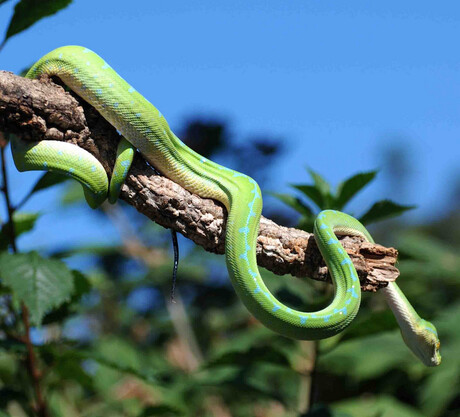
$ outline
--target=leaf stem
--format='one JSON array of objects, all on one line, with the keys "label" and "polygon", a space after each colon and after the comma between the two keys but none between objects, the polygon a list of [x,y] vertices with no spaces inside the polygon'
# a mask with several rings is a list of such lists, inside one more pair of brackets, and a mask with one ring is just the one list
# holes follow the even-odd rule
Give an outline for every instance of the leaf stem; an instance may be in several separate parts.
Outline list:
[{"label": "leaf stem", "polygon": [[[27,369],[33,384],[36,400],[35,410],[38,417],[48,417],[49,415],[48,409],[42,393],[41,380],[41,373],[38,367],[36,358],[30,336],[30,330],[29,311],[23,302],[21,308],[23,324],[25,333],[23,341],[25,343],[27,351]],[[2,183],[1,190],[4,195],[8,216],[8,232],[10,243],[9,241],[13,253],[18,253],[16,239],[15,226],[13,220],[15,210],[11,203],[9,192],[6,166],[5,151],[7,140],[2,140],[0,144],[1,168],[3,181]],[[7,139],[6,134],[4,139]]]}]

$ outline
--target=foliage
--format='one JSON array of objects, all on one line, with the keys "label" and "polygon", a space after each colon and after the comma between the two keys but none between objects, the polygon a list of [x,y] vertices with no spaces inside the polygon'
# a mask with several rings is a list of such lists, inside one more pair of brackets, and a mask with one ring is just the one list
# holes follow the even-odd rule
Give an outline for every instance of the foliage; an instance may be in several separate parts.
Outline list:
[{"label": "foliage", "polygon": [[[342,211],[352,198],[374,179],[377,173],[376,171],[365,172],[356,174],[342,182],[338,185],[335,192],[331,191],[331,185],[318,173],[310,169],[308,171],[314,182],[313,184],[292,185],[299,191],[319,209],[325,210],[329,209]],[[398,204],[389,200],[382,200],[374,203],[370,209],[358,218],[365,225],[391,217],[399,215],[411,209],[415,208],[415,206],[406,206]],[[308,231],[313,231],[313,225],[316,215],[310,206],[301,198],[287,194],[271,193],[302,215],[298,226]]]},{"label": "foliage", "polygon": [[56,13],[60,10],[67,7],[73,0],[21,0],[16,4],[14,13],[7,30],[3,44],[10,38],[28,28],[41,19]]},{"label": "foliage", "polygon": [[[0,416],[16,417],[36,414],[30,358],[24,336],[32,336],[39,382],[46,393],[47,406],[52,416],[126,416],[130,417],[175,416],[359,417],[363,416],[429,417],[458,415],[460,376],[460,342],[458,288],[460,278],[457,242],[446,243],[435,237],[436,224],[419,227],[396,223],[391,238],[400,250],[401,286],[420,314],[434,321],[441,335],[443,363],[438,369],[425,369],[409,352],[402,341],[394,319],[377,294],[365,295],[358,317],[346,332],[318,343],[296,341],[280,337],[260,325],[243,307],[226,279],[227,273],[221,258],[194,247],[187,247],[180,263],[176,304],[169,303],[171,264],[168,248],[168,234],[145,219],[140,219],[128,206],[120,204],[114,209],[125,212],[138,241],[104,246],[69,246],[50,253],[11,253],[13,230],[16,238],[36,228],[39,214],[16,211],[31,197],[67,179],[45,173],[16,208],[12,223],[4,220],[0,235]],[[310,230],[317,211],[327,208],[341,210],[365,187],[375,179],[376,171],[359,173],[343,181],[334,191],[322,176],[309,170],[313,183],[293,186],[300,195],[274,194],[299,214],[299,227]],[[278,297],[293,304],[315,308],[325,302],[331,289],[320,284],[280,279],[263,270],[263,278]],[[192,120],[184,132],[190,142],[205,139],[199,151],[207,156],[212,152],[227,158],[241,154],[237,147],[227,142],[225,125]],[[40,15],[25,6],[31,2],[22,0],[17,4],[7,38],[71,2],[42,2]],[[398,215],[413,207],[383,200],[376,202],[360,217],[366,224]],[[247,160],[259,160],[257,177],[268,164],[262,158],[274,158],[279,148],[261,149],[259,140],[254,140]],[[83,208],[81,189],[69,181],[62,199],[70,207]],[[27,329],[22,316],[21,305],[26,305],[35,328]],[[459,225],[447,214],[443,229],[453,229]],[[70,270],[68,260],[81,265],[82,272]],[[373,234],[379,240],[386,230],[385,226]],[[100,210],[101,222],[108,216]],[[308,401],[314,404],[307,412]]]}]

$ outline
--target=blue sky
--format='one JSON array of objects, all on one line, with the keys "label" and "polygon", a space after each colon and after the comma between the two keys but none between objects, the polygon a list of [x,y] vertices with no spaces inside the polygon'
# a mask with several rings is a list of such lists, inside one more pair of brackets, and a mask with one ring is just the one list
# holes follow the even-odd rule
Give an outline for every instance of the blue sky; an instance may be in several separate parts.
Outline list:
[{"label": "blue sky", "polygon": [[[356,201],[355,212],[363,211],[376,198],[398,198],[400,202],[420,206],[412,216],[419,221],[445,211],[451,181],[459,178],[460,98],[460,61],[458,50],[460,3],[455,1],[434,2],[428,1],[345,2],[317,1],[184,1],[180,0],[126,2],[75,0],[70,7],[11,39],[0,55],[0,68],[18,72],[54,48],[68,44],[81,44],[100,54],[129,82],[161,110],[174,130],[178,131],[190,116],[217,117],[228,120],[236,137],[242,141],[254,135],[284,138],[287,150],[274,168],[270,190],[287,191],[287,184],[307,182],[306,165],[320,172],[334,184],[356,172],[378,168],[381,164],[380,151],[389,144],[398,143],[408,147],[412,172],[407,194],[395,197],[385,185],[385,174]],[[49,232],[48,245],[58,245],[69,239],[103,241],[116,238],[116,233],[87,210],[62,213],[56,202],[56,191],[36,196],[26,208],[46,213],[39,222],[37,231],[21,241],[24,248],[42,247],[44,230]],[[11,167],[14,198],[19,199],[36,176],[32,174],[19,174]],[[0,27],[6,29],[15,1],[0,7]]]}]

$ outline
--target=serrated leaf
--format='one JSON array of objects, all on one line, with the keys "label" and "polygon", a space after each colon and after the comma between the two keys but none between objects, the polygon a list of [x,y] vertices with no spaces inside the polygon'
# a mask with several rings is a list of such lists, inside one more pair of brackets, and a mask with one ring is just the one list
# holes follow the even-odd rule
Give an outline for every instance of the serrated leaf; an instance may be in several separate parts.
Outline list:
[{"label": "serrated leaf", "polygon": [[377,173],[376,171],[370,171],[372,172],[359,173],[349,178],[344,181],[338,186],[336,195],[335,204],[337,210],[341,210],[350,200],[353,197],[361,190],[371,181],[374,179]]},{"label": "serrated leaf", "polygon": [[91,285],[85,275],[75,270],[71,270],[74,282],[74,291],[70,299],[59,307],[46,314],[42,321],[44,325],[57,322],[62,322],[71,315],[76,313],[75,312],[78,308],[79,302],[82,296],[88,293],[91,289]]},{"label": "serrated leaf", "polygon": [[297,189],[307,196],[308,197],[321,209],[324,207],[325,203],[324,197],[323,196],[319,190],[314,186],[310,185],[293,185],[293,187]]},{"label": "serrated leaf", "polygon": [[406,211],[416,208],[417,207],[413,205],[409,206],[400,205],[389,200],[382,200],[377,202],[360,218],[360,222],[365,225],[388,218],[400,215]]},{"label": "serrated leaf", "polygon": [[286,204],[290,207],[297,211],[297,212],[306,216],[314,216],[313,211],[305,204],[298,198],[289,194],[277,193],[269,193],[280,200]]},{"label": "serrated leaf", "polygon": [[38,21],[45,17],[50,16],[69,5],[73,0],[20,0],[15,7],[13,16],[8,27],[4,42],[11,37],[19,33],[28,28]]},{"label": "serrated leaf", "polygon": [[69,300],[74,290],[74,283],[72,273],[62,261],[42,258],[38,253],[34,252],[28,253],[12,254],[4,253],[0,254],[0,274],[3,284],[11,288],[14,297],[25,304],[29,310],[31,323],[34,325],[39,326],[45,313],[62,305],[65,301]]},{"label": "serrated leaf", "polygon": [[[16,237],[33,229],[36,221],[40,215],[39,213],[35,213],[15,212],[13,216],[14,229]],[[0,233],[0,250],[5,250],[10,242],[9,232],[10,224],[9,222],[2,226]]]},{"label": "serrated leaf", "polygon": [[36,183],[33,188],[31,192],[31,194],[36,192],[50,187],[61,183],[68,180],[70,178],[69,177],[52,172],[47,172],[42,175],[42,176]]}]

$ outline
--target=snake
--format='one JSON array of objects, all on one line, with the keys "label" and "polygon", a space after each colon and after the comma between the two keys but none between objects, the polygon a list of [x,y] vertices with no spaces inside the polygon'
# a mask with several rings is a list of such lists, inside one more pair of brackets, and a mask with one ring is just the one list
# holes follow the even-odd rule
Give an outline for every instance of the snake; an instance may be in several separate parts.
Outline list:
[{"label": "snake", "polygon": [[[325,210],[319,213],[314,222],[315,241],[330,272],[334,287],[334,296],[329,305],[315,312],[299,311],[284,304],[275,297],[265,284],[259,272],[256,257],[256,246],[262,207],[262,195],[257,182],[249,176],[220,165],[200,155],[186,145],[173,133],[161,112],[113,70],[108,63],[90,49],[80,46],[65,46],[56,49],[44,56],[31,67],[26,76],[33,79],[43,74],[58,77],[66,86],[96,109],[120,134],[116,160],[110,180],[103,166],[93,155],[74,144],[55,140],[27,141],[15,136],[11,146],[15,165],[19,171],[34,170],[52,171],[72,177],[82,184],[86,200],[91,208],[99,207],[107,198],[112,203],[116,202],[122,186],[127,176],[135,153],[139,152],[156,170],[192,193],[221,202],[228,212],[225,240],[225,255],[227,268],[233,287],[244,305],[263,325],[283,336],[301,340],[316,340],[331,337],[341,332],[353,321],[360,307],[361,297],[360,281],[353,263],[337,237],[341,235],[358,236],[373,243],[371,235],[357,219],[336,210]],[[435,326],[418,315],[396,283],[391,282],[382,291],[397,320],[404,341],[411,351],[427,366],[435,366],[441,363],[440,343]]]}]

